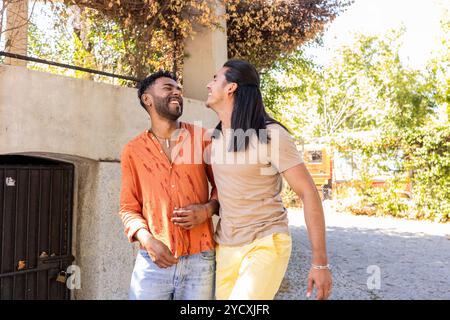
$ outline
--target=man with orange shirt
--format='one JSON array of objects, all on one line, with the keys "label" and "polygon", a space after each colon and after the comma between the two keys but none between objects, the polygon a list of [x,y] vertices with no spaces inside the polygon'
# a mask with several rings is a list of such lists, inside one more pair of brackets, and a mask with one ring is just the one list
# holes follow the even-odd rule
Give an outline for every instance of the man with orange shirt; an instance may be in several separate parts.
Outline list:
[{"label": "man with orange shirt", "polygon": [[[121,159],[122,175],[122,185],[120,201],[120,216],[125,228],[125,234],[130,242],[138,241],[140,246],[132,276],[129,295],[129,299],[214,299],[215,260],[212,215],[217,213],[219,208],[211,167],[205,163],[203,155],[210,142],[204,139],[205,129],[178,120],[183,111],[183,101],[181,89],[173,75],[169,72],[159,71],[145,79],[139,84],[138,95],[142,107],[149,113],[151,120],[151,129],[145,131],[127,143],[123,150]],[[209,196],[208,180],[213,187]]]}]

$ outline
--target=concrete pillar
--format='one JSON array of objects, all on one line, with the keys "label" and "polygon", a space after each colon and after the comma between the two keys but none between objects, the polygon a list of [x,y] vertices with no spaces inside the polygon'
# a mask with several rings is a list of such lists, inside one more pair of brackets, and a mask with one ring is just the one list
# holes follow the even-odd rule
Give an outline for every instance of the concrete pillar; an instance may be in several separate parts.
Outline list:
[{"label": "concrete pillar", "polygon": [[[28,0],[15,0],[7,4],[6,15],[6,28],[7,32],[5,32],[6,44],[6,51],[17,54],[26,55],[27,53],[28,18]],[[17,66],[26,66],[26,61],[10,58],[6,58],[4,63]]]},{"label": "concrete pillar", "polygon": [[[206,86],[211,80],[216,71],[221,68],[223,64],[227,61],[227,45],[226,22],[222,21],[223,30],[213,30],[198,26],[194,28],[196,32],[193,39],[188,38],[185,43],[185,55],[183,71],[183,79],[184,97],[205,101],[207,96]],[[225,14],[225,8],[222,3],[217,5],[216,14]]]}]

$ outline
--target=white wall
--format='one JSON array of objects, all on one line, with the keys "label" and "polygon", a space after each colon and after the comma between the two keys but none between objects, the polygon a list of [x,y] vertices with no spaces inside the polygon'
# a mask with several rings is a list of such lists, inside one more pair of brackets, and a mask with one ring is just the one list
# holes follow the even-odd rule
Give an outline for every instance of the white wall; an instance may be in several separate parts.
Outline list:
[{"label": "white wall", "polygon": [[[22,67],[0,65],[0,153],[29,152],[48,152],[73,155],[98,160],[119,160],[123,144],[150,126],[148,116],[139,104],[136,89],[116,86],[29,70]],[[217,117],[213,112],[205,107],[203,102],[186,98],[182,121],[201,121],[207,128],[216,125]]]}]

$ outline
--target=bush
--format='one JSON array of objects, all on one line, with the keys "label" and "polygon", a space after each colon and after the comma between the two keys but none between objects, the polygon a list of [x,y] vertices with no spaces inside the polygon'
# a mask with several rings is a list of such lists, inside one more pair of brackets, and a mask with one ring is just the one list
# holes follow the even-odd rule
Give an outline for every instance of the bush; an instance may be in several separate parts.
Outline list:
[{"label": "bush", "polygon": [[405,159],[405,167],[412,172],[412,190],[413,198],[417,205],[420,218],[431,219],[442,222],[450,221],[450,126],[436,126],[431,128],[423,128],[407,133],[404,139],[404,148],[408,156]]},{"label": "bush", "polygon": [[[450,127],[441,125],[432,126],[399,131],[386,132],[375,141],[368,142],[351,140],[344,148],[342,143],[339,148],[346,149],[364,156],[364,163],[374,163],[375,155],[385,155],[379,159],[384,160],[395,155],[401,155],[400,166],[394,177],[386,182],[383,187],[373,187],[370,175],[363,168],[361,181],[352,181],[352,187],[355,193],[354,200],[341,203],[340,209],[357,214],[380,215],[387,215],[417,219],[426,219],[438,222],[445,222],[450,221]],[[407,182],[411,182],[411,198],[405,198],[401,191],[404,190]],[[378,163],[381,169],[382,164]]]}]

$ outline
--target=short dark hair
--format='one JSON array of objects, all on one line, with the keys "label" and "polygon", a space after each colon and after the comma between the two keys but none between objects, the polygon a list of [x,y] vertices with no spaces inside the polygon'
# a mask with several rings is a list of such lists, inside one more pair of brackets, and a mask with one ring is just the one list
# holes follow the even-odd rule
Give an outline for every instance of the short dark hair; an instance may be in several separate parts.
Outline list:
[{"label": "short dark hair", "polygon": [[153,85],[155,81],[159,78],[165,77],[175,80],[173,81],[177,81],[176,75],[168,71],[162,70],[160,70],[152,74],[138,83],[138,97],[141,105],[145,110],[146,108],[144,103],[143,103],[141,98],[144,93],[149,87]]}]

